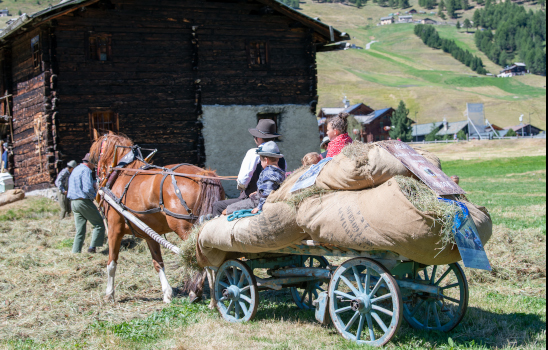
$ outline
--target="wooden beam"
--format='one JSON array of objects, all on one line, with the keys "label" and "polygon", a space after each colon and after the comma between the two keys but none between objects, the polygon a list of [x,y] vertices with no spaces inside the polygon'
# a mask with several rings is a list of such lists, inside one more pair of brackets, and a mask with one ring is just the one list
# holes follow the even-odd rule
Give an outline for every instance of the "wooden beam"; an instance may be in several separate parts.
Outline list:
[{"label": "wooden beam", "polygon": [[90,1],[83,3],[73,7],[68,8],[68,9],[54,15],[45,18],[39,22],[33,26],[37,26],[46,21],[49,21],[55,19],[73,12],[83,7],[85,7],[96,3],[100,1],[101,0],[90,0]]}]

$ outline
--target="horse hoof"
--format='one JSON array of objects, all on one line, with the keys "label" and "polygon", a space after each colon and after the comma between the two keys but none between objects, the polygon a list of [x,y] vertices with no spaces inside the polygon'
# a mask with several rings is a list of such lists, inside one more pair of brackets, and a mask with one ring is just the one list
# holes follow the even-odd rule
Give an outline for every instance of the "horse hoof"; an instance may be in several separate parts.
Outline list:
[{"label": "horse hoof", "polygon": [[105,299],[106,302],[110,302],[113,303],[115,302],[115,298],[114,294],[110,294],[112,295],[106,295],[104,299]]},{"label": "horse hoof", "polygon": [[173,291],[174,290],[170,289],[165,292],[164,293],[164,303],[169,304],[172,302],[173,292]]},{"label": "horse hoof", "polygon": [[189,295],[189,300],[191,304],[194,304],[200,302],[202,298],[202,296],[199,296],[194,293],[195,292],[190,292]]},{"label": "horse hoof", "polygon": [[211,310],[216,310],[217,308],[217,307],[216,303],[211,302],[208,308]]}]

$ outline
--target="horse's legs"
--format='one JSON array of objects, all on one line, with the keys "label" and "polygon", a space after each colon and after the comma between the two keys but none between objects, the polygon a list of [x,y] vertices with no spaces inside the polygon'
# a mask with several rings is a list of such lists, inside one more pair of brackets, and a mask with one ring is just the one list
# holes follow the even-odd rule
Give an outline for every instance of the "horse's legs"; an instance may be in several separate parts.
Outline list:
[{"label": "horse's legs", "polygon": [[110,225],[108,234],[109,246],[109,257],[107,269],[107,274],[108,278],[107,283],[106,298],[110,301],[114,301],[115,297],[115,277],[121,244],[122,240],[124,236],[124,228],[123,223],[116,222]]},{"label": "horse's legs", "polygon": [[147,243],[153,259],[153,263],[154,267],[158,273],[162,285],[162,289],[164,296],[164,303],[171,303],[172,298],[173,294],[173,290],[168,281],[165,272],[164,264],[159,243],[150,239],[147,239]]},{"label": "horse's legs", "polygon": [[215,298],[215,294],[214,287],[216,275],[215,271],[209,268],[206,268],[208,280],[209,282],[211,299],[209,307],[212,311],[213,310],[217,308],[217,302]]}]

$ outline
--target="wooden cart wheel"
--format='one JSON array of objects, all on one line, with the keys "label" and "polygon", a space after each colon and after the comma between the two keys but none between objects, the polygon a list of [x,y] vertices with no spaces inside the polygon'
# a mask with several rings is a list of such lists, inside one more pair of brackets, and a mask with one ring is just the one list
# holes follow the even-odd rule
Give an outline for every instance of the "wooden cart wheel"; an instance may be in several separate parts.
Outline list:
[{"label": "wooden cart wheel", "polygon": [[465,273],[459,264],[452,264],[443,266],[430,266],[419,272],[414,278],[414,282],[433,285],[441,287],[442,293],[438,295],[422,292],[405,293],[403,312],[405,320],[415,329],[423,330],[449,332],[459,325],[465,315],[468,308],[469,298],[469,289]]},{"label": "wooden cart wheel", "polygon": [[378,347],[385,345],[391,340],[400,327],[402,318],[402,299],[397,282],[386,268],[373,260],[365,258],[356,258],[346,262],[338,268],[332,278],[329,288],[329,311],[334,324],[338,332],[346,339],[351,340],[361,345],[366,345]]},{"label": "wooden cart wheel", "polygon": [[217,302],[217,307],[223,318],[229,322],[238,323],[250,321],[255,317],[258,308],[259,296],[257,284],[254,276],[251,270],[245,263],[238,260],[228,260],[219,268],[215,282],[214,291]]},{"label": "wooden cart wheel", "polygon": [[[291,287],[291,293],[294,301],[299,308],[306,310],[315,309],[313,303],[318,297],[320,293],[325,291],[328,286],[328,282],[322,281],[307,282],[304,289],[295,287]],[[302,267],[307,267],[326,268],[330,265],[326,258],[318,256],[309,256]]]}]

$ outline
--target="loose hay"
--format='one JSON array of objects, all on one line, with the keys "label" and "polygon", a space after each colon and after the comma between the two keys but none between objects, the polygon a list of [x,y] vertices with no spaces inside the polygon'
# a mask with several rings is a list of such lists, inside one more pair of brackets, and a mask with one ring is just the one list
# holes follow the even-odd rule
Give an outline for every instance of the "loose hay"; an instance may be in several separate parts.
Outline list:
[{"label": "loose hay", "polygon": [[343,148],[342,153],[347,157],[357,162],[359,166],[364,166],[368,164],[369,158],[369,151],[376,145],[369,143],[365,143],[358,141],[354,141],[353,143],[348,145]]},{"label": "loose hay", "polygon": [[296,209],[307,199],[311,197],[317,196],[321,196],[330,193],[334,192],[336,191],[322,189],[314,185],[314,186],[303,190],[291,196],[287,202],[292,208]]},{"label": "loose hay", "polygon": [[410,177],[397,176],[393,178],[398,184],[402,192],[411,203],[420,211],[432,215],[435,219],[435,224],[441,225],[441,242],[442,246],[441,251],[445,250],[448,247],[456,244],[453,233],[454,219],[456,215],[460,212],[460,207],[454,204],[440,201],[437,194],[422,182]]},{"label": "loose hay", "polygon": [[181,264],[177,272],[183,280],[187,280],[191,278],[203,270],[199,265],[197,260],[196,253],[196,249],[198,236],[204,224],[200,225],[196,225],[194,226],[186,240],[182,241],[182,243],[179,247],[181,251]]}]

